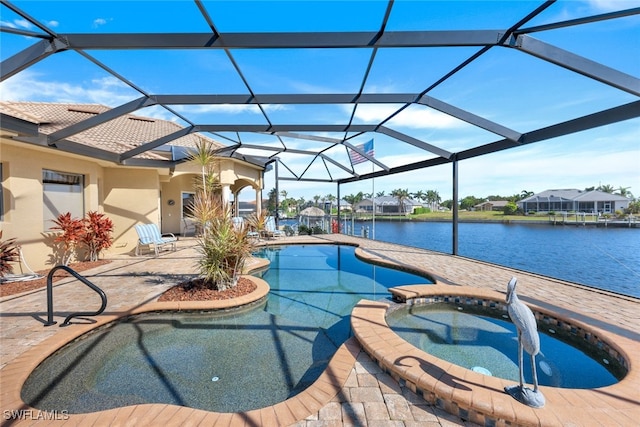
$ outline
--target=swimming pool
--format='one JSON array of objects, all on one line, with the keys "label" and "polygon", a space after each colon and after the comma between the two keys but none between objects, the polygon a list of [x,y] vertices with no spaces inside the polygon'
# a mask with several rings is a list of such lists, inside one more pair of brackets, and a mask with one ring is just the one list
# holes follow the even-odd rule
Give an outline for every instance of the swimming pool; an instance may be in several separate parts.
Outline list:
[{"label": "swimming pool", "polygon": [[165,403],[221,412],[240,412],[272,405],[297,394],[318,378],[337,349],[350,335],[349,316],[354,305],[362,298],[389,298],[388,288],[404,284],[431,283],[426,278],[366,263],[356,259],[354,247],[331,245],[291,245],[265,249],[256,255],[270,259],[271,267],[260,275],[269,283],[271,290],[266,303],[248,309],[224,313],[157,313],[133,316],[88,334],[44,361],[28,378],[22,390],[23,401],[36,408],[82,413],[142,403]]},{"label": "swimming pool", "polygon": [[[519,382],[517,331],[506,314],[499,318],[482,315],[479,310],[470,311],[468,307],[458,306],[448,303],[413,305],[390,311],[387,317],[387,322],[393,331],[408,342],[434,356],[474,371],[517,382]],[[597,388],[611,385],[620,381],[604,366],[616,362],[606,358],[599,361],[586,354],[590,350],[585,346],[579,349],[557,338],[555,329],[548,328],[539,328],[541,351],[536,357],[538,380],[540,385],[567,388]],[[525,381],[532,383],[531,367],[526,356],[524,367]],[[596,358],[597,348],[593,348],[592,352]]]},{"label": "swimming pool", "polygon": [[349,314],[359,300],[364,298],[374,300],[391,298],[387,288],[404,285],[432,283],[429,279],[409,273],[363,262],[355,256],[355,247],[342,245],[289,245],[280,247],[266,247],[255,255],[270,259],[270,267],[261,277],[268,282],[271,289],[266,309],[269,313],[294,320],[304,318],[307,324],[325,330],[329,338],[338,346],[350,336]]}]

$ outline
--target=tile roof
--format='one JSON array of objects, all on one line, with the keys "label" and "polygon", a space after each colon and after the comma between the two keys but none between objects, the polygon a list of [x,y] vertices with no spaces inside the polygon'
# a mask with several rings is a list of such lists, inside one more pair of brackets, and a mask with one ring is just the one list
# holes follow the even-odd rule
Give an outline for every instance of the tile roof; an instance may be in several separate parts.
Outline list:
[{"label": "tile roof", "polygon": [[[127,114],[74,135],[67,138],[68,140],[92,147],[120,154],[147,143],[182,129],[182,126],[170,121]],[[40,133],[48,135],[65,128],[110,110],[107,106],[96,104],[51,103],[2,101],[0,105],[0,112],[13,117],[20,118],[38,124]],[[188,147],[194,147],[196,143],[202,139],[210,140],[216,148],[224,146],[220,143],[197,133],[193,133],[172,141],[170,145]],[[134,157],[149,159],[164,159],[159,154],[148,151]]]},{"label": "tile roof", "polygon": [[613,194],[595,190],[590,191],[574,189],[549,189],[519,201],[518,204],[534,201],[541,199],[548,199],[552,201],[557,201],[561,199],[565,200],[586,201],[612,201],[619,200],[621,201],[628,200],[627,198],[618,194]]}]

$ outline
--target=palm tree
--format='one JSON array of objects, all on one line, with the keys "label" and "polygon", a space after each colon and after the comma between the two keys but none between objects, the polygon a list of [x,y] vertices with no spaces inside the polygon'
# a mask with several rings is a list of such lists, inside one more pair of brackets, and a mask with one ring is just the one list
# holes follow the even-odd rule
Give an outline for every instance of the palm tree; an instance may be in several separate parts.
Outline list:
[{"label": "palm tree", "polygon": [[405,213],[405,208],[404,203],[408,198],[409,200],[409,194],[408,189],[396,189],[391,192],[391,196],[397,198],[399,205],[399,212],[401,213]]},{"label": "palm tree", "polygon": [[519,196],[521,198],[518,200],[522,200],[529,197],[533,196],[535,193],[531,191],[523,190],[522,190]]},{"label": "palm tree", "polygon": [[357,199],[356,201],[357,196],[352,194],[344,196],[343,195],[343,199],[354,207],[357,202]]},{"label": "palm tree", "polygon": [[385,191],[380,191],[376,193],[376,197],[384,197],[385,195]]},{"label": "palm tree", "polygon": [[315,204],[316,208],[318,204],[318,200],[322,198],[321,197],[320,195],[314,195],[313,197]]},{"label": "palm tree", "polygon": [[[298,200],[294,198],[288,198],[287,201],[288,207],[293,207],[295,210],[296,211],[298,210],[297,207]],[[286,212],[288,216],[289,211],[286,211]]]},{"label": "palm tree", "polygon": [[620,186],[615,194],[617,194],[621,196],[629,198],[633,198],[633,194],[629,191],[628,190],[632,187],[624,187]]},{"label": "palm tree", "polygon": [[436,210],[435,206],[438,206],[441,201],[441,198],[437,190],[428,190],[426,193],[426,199],[432,211]]},{"label": "palm tree", "polygon": [[331,213],[331,209],[333,205],[333,202],[336,200],[336,196],[332,195],[333,194],[329,194],[325,196],[325,200],[330,202],[329,214]]},{"label": "palm tree", "polygon": [[438,191],[436,190],[434,190],[434,200],[436,207],[440,207],[439,206],[442,200],[440,195]]},{"label": "palm tree", "polygon": [[282,197],[282,201],[281,199],[279,208],[286,212],[288,208],[289,202],[287,198],[288,193],[286,190],[282,190],[281,189],[280,194]]},{"label": "palm tree", "polygon": [[[269,191],[268,196],[268,201],[267,210],[270,211],[276,211],[277,209],[276,203],[277,197],[277,192],[275,188],[273,188]],[[257,208],[259,207],[256,207],[256,211],[260,211],[262,210]]]},{"label": "palm tree", "polygon": [[411,194],[412,197],[422,202],[424,202],[426,199],[426,193],[421,190],[419,190]]},{"label": "palm tree", "polygon": [[613,186],[607,184],[605,185],[601,185],[596,189],[598,190],[607,193],[611,194],[615,191],[613,187]]}]

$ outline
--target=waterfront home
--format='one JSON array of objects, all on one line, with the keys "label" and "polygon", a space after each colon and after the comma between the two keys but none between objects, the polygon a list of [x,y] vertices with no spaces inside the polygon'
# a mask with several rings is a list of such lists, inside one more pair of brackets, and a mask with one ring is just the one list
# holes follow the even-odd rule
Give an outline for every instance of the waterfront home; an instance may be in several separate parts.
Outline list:
[{"label": "waterfront home", "polygon": [[516,205],[525,212],[567,212],[598,213],[602,214],[607,213],[612,213],[626,209],[629,205],[630,200],[623,196],[595,190],[590,191],[574,189],[550,189],[521,200]]},{"label": "waterfront home", "polygon": [[[201,176],[201,166],[188,161],[189,150],[205,140],[218,150],[222,145],[200,133],[193,133],[173,122],[128,114],[118,116],[108,107],[101,105],[25,102],[0,102],[1,125],[0,152],[0,223],[4,239],[16,238],[30,267],[38,270],[50,267],[53,252],[50,230],[57,215],[68,212],[80,219],[90,210],[106,214],[114,223],[114,244],[109,250],[112,254],[134,251],[138,238],[134,225],[154,222],[163,233],[184,234],[189,225],[185,215],[194,193],[194,180]],[[216,155],[214,166],[221,183],[223,200],[230,203],[244,187],[254,188],[256,201],[261,201],[265,163],[259,159],[236,155],[227,150]],[[144,151],[152,143],[153,150]]]},{"label": "waterfront home", "polygon": [[412,214],[415,209],[422,207],[420,203],[408,198],[403,200],[403,207],[401,208],[398,198],[391,196],[380,196],[382,197],[368,198],[364,199],[355,205],[356,211],[371,213],[373,212],[373,207],[375,204],[375,215],[381,215],[408,214]]},{"label": "waterfront home", "polygon": [[474,210],[479,211],[502,211],[509,202],[505,200],[497,200],[495,201],[486,201],[481,203],[474,206]]}]

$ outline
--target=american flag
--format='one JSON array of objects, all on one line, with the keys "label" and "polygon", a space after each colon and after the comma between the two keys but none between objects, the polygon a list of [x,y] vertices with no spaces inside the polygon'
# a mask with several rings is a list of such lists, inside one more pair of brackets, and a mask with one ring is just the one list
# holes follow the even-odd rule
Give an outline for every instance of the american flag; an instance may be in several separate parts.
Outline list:
[{"label": "american flag", "polygon": [[[359,150],[363,152],[370,157],[374,157],[375,153],[374,148],[374,142],[372,138],[371,140],[363,144],[356,146]],[[368,161],[368,159],[357,152],[353,150],[349,150],[349,154],[352,165],[354,165]]]}]

